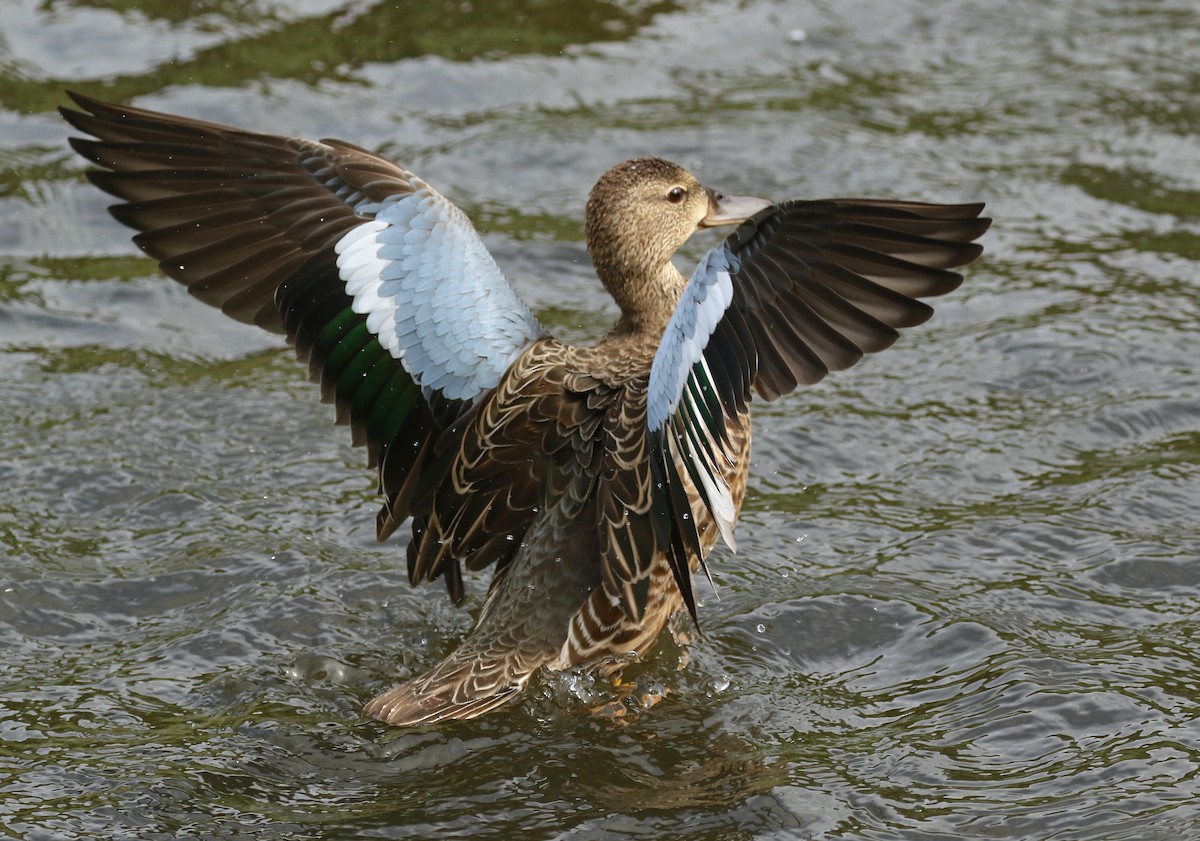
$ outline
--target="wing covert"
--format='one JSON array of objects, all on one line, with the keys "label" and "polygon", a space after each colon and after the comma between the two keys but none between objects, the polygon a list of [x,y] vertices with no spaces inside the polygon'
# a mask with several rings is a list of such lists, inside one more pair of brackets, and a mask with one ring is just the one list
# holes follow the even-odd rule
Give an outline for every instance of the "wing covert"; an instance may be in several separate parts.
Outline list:
[{"label": "wing covert", "polygon": [[373,219],[349,231],[336,245],[338,271],[354,301],[353,310],[366,315],[368,328],[427,392],[438,392],[450,400],[471,400],[494,386],[518,354],[546,331],[512,289],[463,212],[414,175],[411,194],[390,197],[376,211]]}]

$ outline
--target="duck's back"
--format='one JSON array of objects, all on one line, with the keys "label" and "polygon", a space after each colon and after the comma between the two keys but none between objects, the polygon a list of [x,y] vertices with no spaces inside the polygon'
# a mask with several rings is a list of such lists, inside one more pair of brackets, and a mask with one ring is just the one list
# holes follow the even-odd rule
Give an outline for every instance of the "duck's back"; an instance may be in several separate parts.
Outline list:
[{"label": "duck's back", "polygon": [[[444,574],[445,564],[462,564],[474,570],[495,562],[496,572],[477,625],[460,647],[437,667],[373,700],[366,712],[395,724],[427,723],[482,714],[514,697],[541,665],[556,669],[623,659],[647,649],[683,601],[653,522],[653,485],[646,421],[646,392],[655,342],[635,337],[611,337],[590,348],[575,348],[549,338],[533,344],[516,362],[496,390],[467,416],[440,456],[451,463],[425,495],[410,553],[410,573],[416,581]],[[740,509],[748,466],[749,424],[745,417],[734,435],[725,478]],[[707,509],[688,486],[704,552],[712,546],[718,532]],[[641,612],[631,616],[624,595],[635,589]],[[677,467],[688,485],[686,464]],[[689,559],[694,570],[701,558]]]}]

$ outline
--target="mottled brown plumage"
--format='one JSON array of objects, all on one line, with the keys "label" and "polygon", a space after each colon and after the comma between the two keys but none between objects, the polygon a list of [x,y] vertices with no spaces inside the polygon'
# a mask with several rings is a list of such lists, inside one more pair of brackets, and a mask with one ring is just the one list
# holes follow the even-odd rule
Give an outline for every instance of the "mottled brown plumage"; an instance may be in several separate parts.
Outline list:
[{"label": "mottled brown plumage", "polygon": [[[134,240],[195,295],[241,320],[285,333],[376,468],[385,502],[377,526],[382,540],[411,516],[408,569],[412,583],[442,578],[456,602],[463,596],[461,571],[496,567],[477,625],[458,649],[435,668],[371,700],[366,713],[396,725],[477,717],[515,697],[539,668],[561,669],[622,661],[651,647],[669,617],[683,606],[694,612],[690,577],[721,534],[728,535],[744,497],[749,458],[751,393],[772,399],[892,344],[899,328],[925,321],[931,310],[915,298],[951,291],[962,278],[948,269],[974,260],[987,220],[977,218],[982,206],[839,200],[777,204],[716,194],[678,166],[654,157],[626,161],[603,175],[587,200],[586,239],[598,277],[622,310],[612,330],[592,347],[574,347],[535,330],[496,381],[480,392],[457,397],[421,383],[441,371],[441,361],[385,349],[372,305],[392,324],[390,288],[384,283],[352,296],[352,264],[389,270],[384,251],[362,250],[349,235],[401,224],[383,212],[413,196],[427,202],[435,227],[452,218],[446,202],[415,175],[365,150],[337,141],[315,142],[269,136],[74,96],[87,113],[63,108],[67,120],[97,140],[72,139],[75,149],[104,170],[89,173],[95,184],[126,202],[112,208],[117,219],[141,232]],[[710,254],[690,284],[670,260],[697,229],[748,220]],[[437,353],[473,353],[449,341]]]},{"label": "mottled brown plumage", "polygon": [[[538,668],[562,669],[645,652],[683,601],[663,547],[657,544],[650,510],[654,499],[646,423],[646,386],[657,345],[687,282],[670,259],[715,207],[717,199],[682,168],[658,159],[638,159],[612,169],[595,185],[587,205],[587,242],[598,276],[622,309],[618,325],[592,348],[577,348],[549,338],[532,345],[465,423],[449,472],[441,476],[417,538],[410,545],[410,574],[416,580],[435,577],[449,558],[490,561],[489,544],[519,542],[516,551],[499,566],[478,623],[463,645],[434,670],[373,700],[366,711],[386,721],[416,723],[480,714],[511,698]],[[750,439],[747,413],[741,413],[725,476],[739,507],[744,493]],[[688,483],[703,551],[710,549],[717,536],[710,514]],[[633,583],[606,568],[615,555],[625,556],[636,573]],[[634,614],[622,606],[621,593],[642,584],[646,595],[626,599],[641,609]],[[679,187],[686,192],[681,202],[670,201],[668,194]]]}]

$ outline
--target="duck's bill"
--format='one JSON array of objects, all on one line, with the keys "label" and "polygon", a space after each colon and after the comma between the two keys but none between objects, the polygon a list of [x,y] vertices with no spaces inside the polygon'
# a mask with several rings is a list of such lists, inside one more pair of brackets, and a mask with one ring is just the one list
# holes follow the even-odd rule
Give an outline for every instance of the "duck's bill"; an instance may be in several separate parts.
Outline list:
[{"label": "duck's bill", "polygon": [[706,216],[701,220],[700,227],[709,227],[743,222],[754,214],[771,206],[771,202],[762,198],[747,196],[731,196],[714,192],[710,194],[709,210]]}]

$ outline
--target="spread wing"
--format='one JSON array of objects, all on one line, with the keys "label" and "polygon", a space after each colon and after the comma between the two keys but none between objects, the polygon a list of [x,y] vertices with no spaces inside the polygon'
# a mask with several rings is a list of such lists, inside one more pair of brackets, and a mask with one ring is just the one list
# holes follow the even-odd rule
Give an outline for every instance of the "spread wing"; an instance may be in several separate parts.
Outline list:
[{"label": "spread wing", "polygon": [[321,386],[322,399],[336,404],[338,422],[350,424],[355,444],[365,444],[386,501],[377,521],[379,539],[384,539],[409,515],[414,485],[443,427],[493,388],[520,353],[546,332],[505,280],[465,215],[416,175],[366,150],[334,139],[320,142],[278,137],[71,95],[83,111],[59,109],[71,125],[96,139],[71,138],[72,147],[101,169],[88,172],[95,185],[124,201],[110,208],[116,219],[140,232],[133,240],[194,295],[239,320],[286,334]]},{"label": "spread wing", "polygon": [[726,458],[729,429],[739,423],[753,392],[770,401],[856,363],[865,354],[881,351],[896,341],[899,329],[918,325],[933,315],[930,306],[916,299],[945,294],[957,288],[963,277],[950,270],[973,261],[983,249],[972,242],[987,230],[991,220],[979,217],[983,204],[939,205],[895,201],[829,200],[787,202],[761,211],[703,257],[683,293],[654,358],[650,376],[647,413],[656,485],[662,487],[654,510],[661,545],[668,545],[674,576],[695,616],[687,558],[701,556],[694,520],[680,486],[680,469],[687,471],[730,546],[734,507],[717,465]]}]

